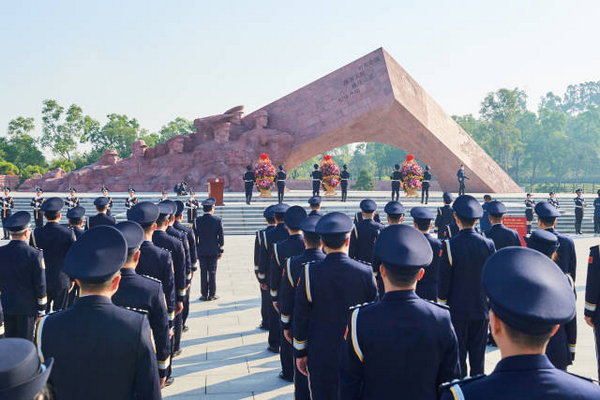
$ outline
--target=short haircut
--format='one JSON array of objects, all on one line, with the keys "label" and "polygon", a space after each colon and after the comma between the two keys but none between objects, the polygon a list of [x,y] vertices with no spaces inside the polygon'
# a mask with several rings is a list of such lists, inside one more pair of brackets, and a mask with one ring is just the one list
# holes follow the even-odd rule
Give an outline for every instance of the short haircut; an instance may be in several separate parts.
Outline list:
[{"label": "short haircut", "polygon": [[345,243],[348,236],[347,234],[329,234],[325,235],[321,235],[321,239],[326,247],[333,249],[339,249],[343,247]]},{"label": "short haircut", "polygon": [[79,279],[80,284],[83,291],[92,292],[99,292],[108,290],[111,286],[114,279],[121,271],[117,271],[116,273],[111,275],[105,280],[100,281],[96,280],[91,280]]},{"label": "short haircut", "polygon": [[170,221],[170,219],[168,215],[166,214],[160,214],[156,222],[158,226],[161,226]]},{"label": "short haircut", "polygon": [[96,205],[95,208],[96,206],[96,210],[100,212],[101,211],[107,210],[105,209],[108,207],[104,206]]},{"label": "short haircut", "polygon": [[70,225],[79,225],[81,223],[82,219],[83,218],[69,218],[68,220]]},{"label": "short haircut", "polygon": [[145,234],[148,234],[152,232],[153,231],[153,227],[155,222],[150,222],[152,223],[142,224],[141,225],[142,229],[143,229]]},{"label": "short haircut", "polygon": [[205,205],[203,207],[203,212],[210,212],[213,208],[213,206]]},{"label": "short haircut", "polygon": [[389,217],[390,222],[395,223],[399,223],[401,218],[402,218],[403,214],[387,214],[388,219]]},{"label": "short haircut", "polygon": [[276,221],[274,217],[269,217],[271,218],[266,218],[267,223],[272,224],[274,224]]},{"label": "short haircut", "polygon": [[274,216],[276,221],[278,222],[282,222],[284,221],[285,213],[275,213]]},{"label": "short haircut", "polygon": [[488,200],[491,201],[492,199],[492,197],[491,196],[486,194],[486,195],[483,196],[484,200]]},{"label": "short haircut", "polygon": [[140,248],[139,247],[130,253],[128,252],[127,258],[126,261],[128,263],[132,262],[134,257],[137,253]]},{"label": "short haircut", "polygon": [[311,204],[308,206],[312,209],[316,209],[320,207],[320,204]]},{"label": "short haircut", "polygon": [[540,219],[544,225],[549,226],[554,225],[555,221],[556,221],[556,217],[539,217],[539,221]]},{"label": "short haircut", "polygon": [[59,212],[54,212],[44,211],[44,213],[45,217],[49,220],[53,220],[57,219]]},{"label": "short haircut", "polygon": [[548,343],[551,337],[552,330],[546,333],[539,335],[526,334],[511,327],[503,321],[504,326],[505,326],[508,338],[514,343],[522,346],[529,347],[538,348],[542,347]]},{"label": "short haircut", "polygon": [[305,240],[307,245],[308,246],[312,248],[316,248],[320,247],[320,236],[316,235],[309,234],[305,234],[304,237]]},{"label": "short haircut", "polygon": [[409,271],[404,271],[401,273],[396,270],[392,268],[388,268],[384,263],[384,266],[386,271],[386,275],[389,280],[394,286],[401,287],[405,287],[412,286],[417,280],[418,274],[420,269],[413,270],[415,272]]},{"label": "short haircut", "polygon": [[416,223],[419,230],[422,231],[426,231],[430,230],[431,226],[431,220],[427,219],[419,219],[414,221]]},{"label": "short haircut", "polygon": [[9,231],[12,238],[13,237],[20,237],[24,236],[28,228],[28,227],[25,228],[18,231]]},{"label": "short haircut", "polygon": [[477,218],[467,218],[457,215],[458,218],[463,226],[463,227],[468,229],[473,227],[475,224],[477,220]]}]

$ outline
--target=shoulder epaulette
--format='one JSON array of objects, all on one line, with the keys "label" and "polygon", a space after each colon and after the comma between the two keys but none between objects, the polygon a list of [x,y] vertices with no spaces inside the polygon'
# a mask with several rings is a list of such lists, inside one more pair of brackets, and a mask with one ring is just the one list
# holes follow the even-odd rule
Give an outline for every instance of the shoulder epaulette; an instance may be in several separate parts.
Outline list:
[{"label": "shoulder epaulette", "polygon": [[148,314],[148,310],[141,309],[127,306],[119,306],[122,308],[139,313],[144,315]]},{"label": "shoulder epaulette", "polygon": [[364,307],[370,305],[377,303],[374,301],[372,302],[367,302],[360,304],[358,304],[354,306],[349,307],[349,310],[353,310]]},{"label": "shoulder epaulette", "polygon": [[432,304],[437,306],[446,310],[450,310],[450,307],[446,305],[442,304],[439,303],[431,300],[425,300]]},{"label": "shoulder epaulette", "polygon": [[160,280],[154,277],[148,275],[142,274],[141,275],[141,276],[154,281],[159,283],[163,283]]},{"label": "shoulder epaulette", "polygon": [[466,377],[462,379],[456,379],[452,381],[441,384],[439,387],[440,392],[450,389],[453,385],[463,386],[474,381],[475,381],[483,378],[487,376],[485,374],[481,374],[473,377]]}]

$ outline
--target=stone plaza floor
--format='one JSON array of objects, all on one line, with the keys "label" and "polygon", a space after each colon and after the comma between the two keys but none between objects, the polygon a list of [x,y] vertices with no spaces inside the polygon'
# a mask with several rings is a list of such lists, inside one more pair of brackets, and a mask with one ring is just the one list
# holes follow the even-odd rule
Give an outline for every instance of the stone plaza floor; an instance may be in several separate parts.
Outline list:
[{"label": "stone plaza floor", "polygon": [[[267,352],[267,333],[256,328],[260,321],[260,296],[257,282],[254,275],[253,254],[254,236],[226,236],[225,253],[218,265],[217,280],[217,294],[221,297],[217,301],[199,302],[199,280],[194,278],[188,323],[189,330],[182,338],[183,353],[173,361],[175,384],[163,390],[163,397],[170,400],[185,399],[293,399],[293,386],[277,377],[280,370],[278,355]],[[577,358],[568,371],[597,379],[595,349],[592,330],[583,321],[583,308],[588,255],[590,246],[600,243],[600,239],[588,236],[575,238],[578,262],[576,286],[578,294],[577,306],[578,330]],[[500,358],[499,349],[488,347],[486,358],[486,373],[490,373]]]}]

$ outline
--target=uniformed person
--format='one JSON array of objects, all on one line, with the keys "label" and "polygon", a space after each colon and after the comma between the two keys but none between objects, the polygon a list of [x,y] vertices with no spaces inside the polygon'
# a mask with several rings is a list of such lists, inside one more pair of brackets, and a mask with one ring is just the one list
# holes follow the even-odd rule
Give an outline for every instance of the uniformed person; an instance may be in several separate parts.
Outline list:
[{"label": "uniformed person", "polygon": [[158,202],[159,202],[159,203],[168,199],[168,193],[167,191],[163,189],[161,193],[161,197]]},{"label": "uniformed person", "polygon": [[395,164],[394,169],[395,169],[392,173],[390,177],[391,181],[392,195],[391,201],[398,201],[399,197],[399,192],[401,185],[401,181],[402,177],[400,171],[400,166],[399,164]]},{"label": "uniformed person", "polygon": [[95,199],[94,204],[97,211],[97,215],[89,218],[89,225],[90,229],[96,226],[103,225],[107,225],[114,226],[116,223],[116,219],[113,217],[107,214],[109,202],[109,198],[102,196]]},{"label": "uniformed person", "polygon": [[254,257],[255,275],[259,284],[261,295],[261,322],[258,328],[262,330],[269,330],[269,319],[272,307],[267,276],[269,267],[264,265],[261,269],[261,259],[264,264],[268,261],[266,256],[261,257],[262,253],[267,251],[265,246],[266,242],[266,232],[276,226],[276,223],[272,211],[273,205],[269,205],[263,212],[263,216],[267,225],[266,227],[256,232],[254,251]]},{"label": "uniformed person", "polygon": [[177,196],[183,196],[187,195],[187,182],[183,181],[181,181],[175,185],[174,192],[175,192]]},{"label": "uniformed person", "polygon": [[[169,251],[171,255],[174,280],[174,289],[176,305],[174,319],[172,323],[173,331],[173,356],[177,356],[181,353],[181,349],[176,347],[179,344],[182,330],[182,317],[183,305],[187,292],[187,266],[185,258],[185,253],[182,241],[177,238],[170,235],[167,232],[171,215],[174,211],[170,203],[160,202],[158,206],[159,215],[156,221],[156,227],[152,235],[152,240],[155,245]],[[139,210],[145,213],[153,212],[153,210]],[[135,210],[139,205],[130,210]]]},{"label": "uniformed person", "polygon": [[121,268],[121,280],[117,291],[111,298],[113,304],[138,312],[147,316],[149,321],[154,343],[161,387],[165,386],[170,360],[170,350],[169,325],[164,294],[161,282],[157,278],[137,274],[135,270],[140,257],[140,247],[144,240],[144,231],[140,225],[132,221],[124,221],[115,226],[123,235],[127,244],[127,259]]},{"label": "uniformed person", "polygon": [[312,196],[308,201],[310,210],[311,210],[309,214],[307,215],[311,216],[314,215],[323,216],[323,214],[321,211],[321,204],[322,200],[320,196]]},{"label": "uniformed person", "polygon": [[6,221],[11,217],[12,211],[14,207],[14,200],[12,196],[10,196],[11,189],[7,186],[3,187],[4,195],[0,199],[2,203],[2,222],[4,234],[3,240],[10,240],[9,234],[9,230],[5,226]]},{"label": "uniformed person", "polygon": [[532,195],[529,193],[527,193],[525,203],[525,211],[527,230],[527,235],[531,234],[531,228],[534,217],[534,210],[536,203],[532,198]]},{"label": "uniformed person", "polygon": [[198,201],[198,200],[195,199],[195,192],[192,190],[190,193],[190,197],[186,203],[185,204],[188,209],[187,212],[188,220],[188,224],[192,227],[194,222],[197,217],[197,211],[200,205]]},{"label": "uniformed person", "polygon": [[[401,224],[404,220],[405,207],[401,203],[397,201],[390,201],[385,205],[384,211],[386,214],[387,221],[389,226],[399,224]],[[378,259],[374,253],[372,253],[372,266],[378,289],[379,298],[383,297],[385,290],[383,282],[379,274],[379,269],[382,261]]]},{"label": "uniformed person", "polygon": [[490,229],[484,231],[484,235],[493,241],[496,249],[497,250],[510,246],[521,246],[521,243],[518,232],[503,225],[503,217],[507,212],[506,206],[501,201],[493,201],[488,203],[487,202],[488,219],[491,225]]},{"label": "uniformed person", "polygon": [[301,254],[305,250],[302,232],[300,229],[301,222],[307,217],[306,211],[300,206],[292,206],[284,213],[284,220],[285,226],[288,232],[288,237],[284,240],[273,244],[273,256],[271,260],[270,270],[270,293],[273,306],[278,313],[278,319],[280,324],[280,359],[282,368],[279,377],[292,383],[294,377],[293,354],[293,348],[291,343],[284,338],[283,321],[288,320],[292,316],[282,314],[279,305],[279,288],[282,282],[284,270],[287,264],[287,260],[291,257]]},{"label": "uniformed person", "polygon": [[62,400],[97,399],[161,399],[157,362],[151,338],[151,330],[146,316],[114,305],[110,300],[118,289],[121,278],[120,269],[127,259],[127,243],[121,232],[111,226],[98,226],[85,233],[70,249],[65,260],[65,273],[77,281],[81,288],[82,295],[71,308],[45,317],[38,325],[36,335],[38,353],[42,361],[51,356],[56,361],[49,380],[57,398]]},{"label": "uniformed person", "polygon": [[[159,247],[153,243],[153,234],[157,227],[157,221],[160,214],[158,206],[150,202],[145,201],[138,204],[126,212],[128,220],[136,222],[141,225],[144,231],[144,241],[140,247],[140,257],[136,269],[137,274],[150,276],[161,281],[163,291],[165,297],[170,329],[170,337],[174,336],[175,313],[180,314],[183,310],[183,301],[186,293],[182,296],[176,290],[174,279],[174,265],[170,251],[163,248]],[[185,276],[178,271],[177,276],[177,290],[185,289]],[[168,365],[166,385],[170,385],[175,379],[171,376],[171,365]],[[165,234],[166,238],[161,243],[172,240],[169,236]],[[171,341],[171,355],[173,352],[173,341]]]},{"label": "uniformed person", "polygon": [[113,200],[112,197],[109,196],[109,189],[105,186],[103,186],[101,190],[102,196],[106,197],[108,200],[108,202],[106,208],[106,214],[107,216],[111,216],[111,209],[113,204]]},{"label": "uniformed person", "polygon": [[[274,228],[265,231],[263,238],[264,251],[261,250],[258,276],[262,287],[265,283],[271,294],[271,274],[270,265],[271,261],[274,256],[274,244],[284,240],[290,235],[285,227],[284,217],[289,205],[280,202],[271,209],[276,224]],[[280,348],[280,329],[279,316],[277,310],[273,307],[271,302],[271,307],[269,307],[269,326],[268,345],[267,350],[274,353],[278,353]]]},{"label": "uniformed person", "polygon": [[44,222],[43,218],[43,214],[40,209],[41,206],[44,201],[43,195],[43,191],[40,187],[36,187],[36,196],[32,198],[30,204],[34,211],[33,213],[33,217],[36,227],[37,228],[43,226]]},{"label": "uniformed person", "polygon": [[600,246],[596,245],[591,247],[589,255],[585,296],[584,317],[586,322],[593,330],[595,340],[597,364],[598,377],[600,377],[600,354],[597,349],[600,349],[600,310],[598,310],[598,306],[600,303]]},{"label": "uniformed person", "polygon": [[347,165],[343,165],[342,170],[340,175],[341,193],[341,200],[342,202],[346,202],[347,198],[348,188],[348,184],[350,177],[350,173],[347,171],[348,167]]},{"label": "uniformed person", "polygon": [[457,172],[457,178],[459,185],[458,195],[460,196],[465,194],[465,179],[470,179],[469,177],[465,175],[464,170],[464,165],[461,164],[459,169]]},{"label": "uniformed person", "polygon": [[[555,367],[566,371],[568,366],[572,364],[575,354],[576,340],[577,342],[576,331],[576,324],[572,321],[561,325],[557,332],[552,337],[547,345],[545,353]],[[531,236],[525,239],[527,243],[527,247],[538,251],[555,261],[557,257],[557,251],[559,244],[557,236],[548,231],[540,229],[533,232]]]},{"label": "uniformed person", "polygon": [[216,300],[219,298],[216,294],[216,278],[217,262],[221,258],[224,251],[224,239],[222,222],[221,218],[214,216],[214,212],[215,198],[208,198],[201,202],[204,214],[196,219],[195,224],[195,231],[198,249],[198,256],[200,264],[201,282],[201,291],[202,297],[206,300]]},{"label": "uniformed person", "polygon": [[430,173],[431,167],[427,165],[426,164],[425,169],[422,181],[422,189],[421,204],[428,204],[429,192],[430,186],[430,182],[432,177],[431,172]]},{"label": "uniformed person", "polygon": [[484,201],[482,205],[483,212],[483,216],[479,219],[479,224],[480,230],[481,232],[485,232],[490,229],[492,225],[491,224],[488,217],[489,217],[488,206],[491,201],[492,201],[492,197],[487,194],[483,197]]},{"label": "uniformed person", "polygon": [[491,306],[489,314],[492,333],[500,349],[502,358],[491,375],[444,385],[443,400],[462,399],[477,400],[534,399],[600,399],[600,388],[583,378],[555,369],[543,353],[549,339],[560,326],[575,317],[575,299],[569,282],[552,261],[539,252],[525,248],[508,247],[499,251],[488,260],[482,274],[482,286]]},{"label": "uniformed person", "polygon": [[600,235],[600,191],[599,189],[597,193],[598,195],[596,199],[595,199],[593,204],[594,208],[594,236],[596,236]]},{"label": "uniformed person", "polygon": [[[304,266],[308,263],[314,263],[324,259],[325,255],[323,251],[319,235],[315,231],[316,225],[322,216],[314,215],[306,218],[300,223],[300,228],[303,233],[303,238],[305,249],[302,254],[291,257],[287,260],[279,290],[279,305],[281,313],[281,318],[284,340],[291,344],[293,343],[293,338],[292,333],[296,286],[304,269]],[[307,377],[299,372],[294,361],[294,398],[297,400],[310,400],[310,396]]]},{"label": "uniformed person", "polygon": [[283,202],[286,183],[287,174],[284,170],[284,169],[283,165],[279,165],[277,174],[276,175],[276,179],[278,194],[278,203],[282,203]]},{"label": "uniformed person", "polygon": [[574,198],[575,208],[575,234],[582,234],[581,230],[582,220],[584,215],[585,201],[582,195],[582,189],[577,189],[576,193],[576,197]]},{"label": "uniformed person", "polygon": [[453,198],[451,194],[447,192],[443,192],[443,201],[444,205],[442,207],[438,207],[435,221],[434,226],[434,233],[438,233],[437,234],[438,239],[445,239],[447,233],[446,226],[454,222],[453,211],[452,206]]},{"label": "uniformed person", "polygon": [[348,254],[350,258],[369,264],[373,262],[373,247],[377,236],[380,230],[384,228],[383,224],[378,223],[373,220],[373,214],[377,208],[377,204],[371,199],[365,199],[361,201],[360,206],[362,214],[362,220],[358,223],[354,225],[350,238]]},{"label": "uniformed person", "polygon": [[71,286],[71,282],[68,276],[64,272],[64,262],[66,254],[71,246],[75,241],[75,236],[72,230],[59,224],[61,217],[61,210],[63,206],[63,200],[58,197],[51,197],[42,204],[41,209],[45,216],[47,222],[43,227],[35,229],[31,235],[30,244],[34,247],[43,250],[44,261],[46,268],[46,287],[48,296],[47,307],[47,311],[53,310],[57,311],[61,310],[67,306],[68,293]]},{"label": "uniformed person", "polygon": [[135,191],[133,188],[129,188],[128,193],[129,197],[125,200],[125,205],[127,209],[128,210],[129,210],[137,204],[138,204],[139,200],[135,196]]},{"label": "uniformed person", "polygon": [[5,328],[5,336],[10,337],[17,337],[29,340],[33,340],[34,324],[37,317],[44,315],[47,304],[45,269],[42,251],[33,248],[28,245],[31,231],[29,226],[31,218],[30,213],[23,211],[19,211],[6,220],[5,227],[9,230],[12,240],[6,245],[0,247],[0,297],[4,314]]},{"label": "uniformed person", "polygon": [[[358,224],[363,219],[362,215],[362,211],[359,211],[355,213],[353,221],[354,224]],[[379,213],[376,212],[376,210],[373,214],[373,220],[378,223],[382,223],[381,220]]]},{"label": "uniformed person", "polygon": [[479,203],[473,196],[464,195],[457,198],[453,206],[455,219],[460,229],[458,234],[443,243],[439,267],[438,302],[449,306],[453,325],[458,336],[462,377],[467,375],[467,368],[466,359],[468,353],[470,368],[470,376],[474,376],[484,373],[484,361],[488,327],[488,304],[481,286],[481,272],[486,261],[495,251],[494,243],[476,232],[474,228],[475,222],[482,216],[483,211]]},{"label": "uniformed person", "polygon": [[422,278],[416,283],[416,294],[420,297],[426,300],[437,301],[437,292],[439,260],[442,244],[440,240],[431,236],[430,233],[432,225],[433,215],[426,207],[413,207],[410,212],[413,219],[413,227],[424,235],[428,242],[432,251],[432,259],[430,263],[424,267],[424,273]]},{"label": "uniformed person", "polygon": [[177,199],[175,202],[176,207],[175,220],[172,227],[183,233],[187,239],[187,243],[189,248],[189,252],[191,267],[191,275],[188,280],[187,292],[186,297],[184,300],[184,309],[182,313],[182,328],[183,332],[187,332],[188,330],[186,323],[189,313],[189,300],[191,289],[191,283],[194,273],[197,269],[198,260],[195,234],[193,229],[183,224],[183,211],[185,207],[184,203]]},{"label": "uniformed person", "polygon": [[322,217],[317,224],[316,231],[320,236],[327,257],[320,262],[307,264],[301,274],[296,293],[293,322],[293,339],[297,369],[306,376],[310,370],[309,384],[312,399],[331,399],[338,397],[338,364],[345,327],[350,313],[349,308],[354,305],[374,301],[377,296],[377,290],[372,271],[369,266],[353,260],[348,257],[349,234],[353,227],[352,220],[343,213],[333,212]]},{"label": "uniformed person", "polygon": [[315,164],[313,165],[314,169],[311,173],[312,183],[312,196],[319,196],[320,194],[320,189],[322,181],[323,176],[321,171],[319,169],[319,164]]},{"label": "uniformed person", "polygon": [[550,192],[549,194],[548,203],[549,203],[554,206],[558,209],[559,207],[559,202],[557,198],[556,199],[555,194],[554,192]]},{"label": "uniformed person", "polygon": [[[69,222],[69,228],[72,230],[76,240],[85,232],[84,225],[85,208],[81,206],[76,206],[75,208],[68,210],[67,214],[67,218]],[[70,307],[79,296],[80,289],[76,283],[72,282],[73,287],[71,289],[68,295],[67,306]]]},{"label": "uniformed person", "polygon": [[80,200],[76,194],[76,190],[74,187],[70,187],[69,190],[69,195],[66,199],[64,203],[68,208],[69,209],[71,209],[79,205],[80,201]]},{"label": "uniformed person", "polygon": [[416,230],[406,225],[394,225],[383,230],[378,238],[375,250],[377,257],[382,260],[381,273],[387,291],[380,302],[354,306],[345,331],[339,364],[339,399],[386,399],[399,398],[431,400],[437,400],[437,387],[442,383],[460,377],[457,337],[453,329],[448,308],[420,298],[415,292],[418,282],[426,274],[425,270],[432,262],[433,254],[428,240]]},{"label": "uniformed person", "polygon": [[251,203],[254,185],[255,183],[255,173],[252,169],[252,168],[251,164],[246,167],[246,171],[243,176],[245,191],[246,204],[250,205]]},{"label": "uniformed person", "polygon": [[574,242],[572,238],[555,230],[556,218],[560,216],[560,212],[553,206],[546,202],[539,202],[535,207],[535,211],[538,216],[538,228],[550,231],[557,236],[560,244],[558,251],[558,260],[557,262],[563,272],[570,275],[574,282],[576,281],[576,268],[577,262]]},{"label": "uniformed person", "polygon": [[53,358],[48,358],[42,363],[32,342],[18,338],[11,338],[0,341],[0,374],[0,395],[2,399],[19,400],[50,400],[49,389],[45,386],[51,372],[54,362]]}]

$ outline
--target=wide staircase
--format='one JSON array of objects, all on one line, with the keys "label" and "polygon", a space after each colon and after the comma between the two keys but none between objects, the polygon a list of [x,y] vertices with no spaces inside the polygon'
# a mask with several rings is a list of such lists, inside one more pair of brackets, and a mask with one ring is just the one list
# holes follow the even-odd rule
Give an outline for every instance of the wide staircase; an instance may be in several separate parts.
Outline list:
[{"label": "wide staircase", "polygon": [[[225,193],[224,200],[225,206],[217,207],[215,214],[223,219],[224,230],[226,235],[251,235],[266,225],[262,215],[265,207],[278,201],[274,190],[274,197],[262,198],[255,194],[251,205],[246,205],[244,193]],[[390,200],[390,192],[379,192],[349,191],[347,202],[341,202],[339,194],[333,197],[322,196],[322,212],[328,212],[337,211],[352,216],[358,211],[360,201],[365,198],[371,198],[377,202],[379,211],[385,221],[384,205]],[[561,216],[558,221],[557,230],[565,233],[574,234],[574,210],[573,195],[566,194],[558,196],[560,207]],[[525,196],[521,194],[494,195],[493,198],[502,201],[508,207],[508,216],[524,216],[524,204]],[[307,200],[311,196],[311,192],[307,190],[292,190],[286,193],[285,200],[287,204],[304,206],[308,210]],[[116,217],[118,221],[126,220],[126,210],[125,205],[126,193],[111,193],[113,201],[112,215]],[[595,196],[588,195],[582,228],[582,232],[586,234],[593,234],[593,201]],[[14,193],[15,205],[13,212],[22,210],[31,211],[30,201],[34,194],[29,193]],[[98,194],[80,194],[80,205],[86,208],[86,218],[96,214],[93,202]],[[420,198],[411,198],[401,197],[400,201],[406,208],[405,223],[412,224],[412,219],[409,212],[412,207],[420,205]],[[437,207],[442,205],[442,192],[431,192],[427,207],[435,213]],[[160,193],[137,193],[136,197],[143,201],[157,202],[160,197]],[[534,194],[534,201],[546,201],[547,194]],[[65,199],[67,194],[44,193],[46,199],[56,195]],[[200,201],[208,195],[204,193],[197,193],[196,198]],[[484,194],[472,194],[482,202]],[[62,223],[66,223],[66,207],[64,207]],[[179,198],[170,193],[169,199],[174,200]],[[188,197],[179,197],[185,202]],[[536,226],[535,220],[533,224],[534,230]]]}]

